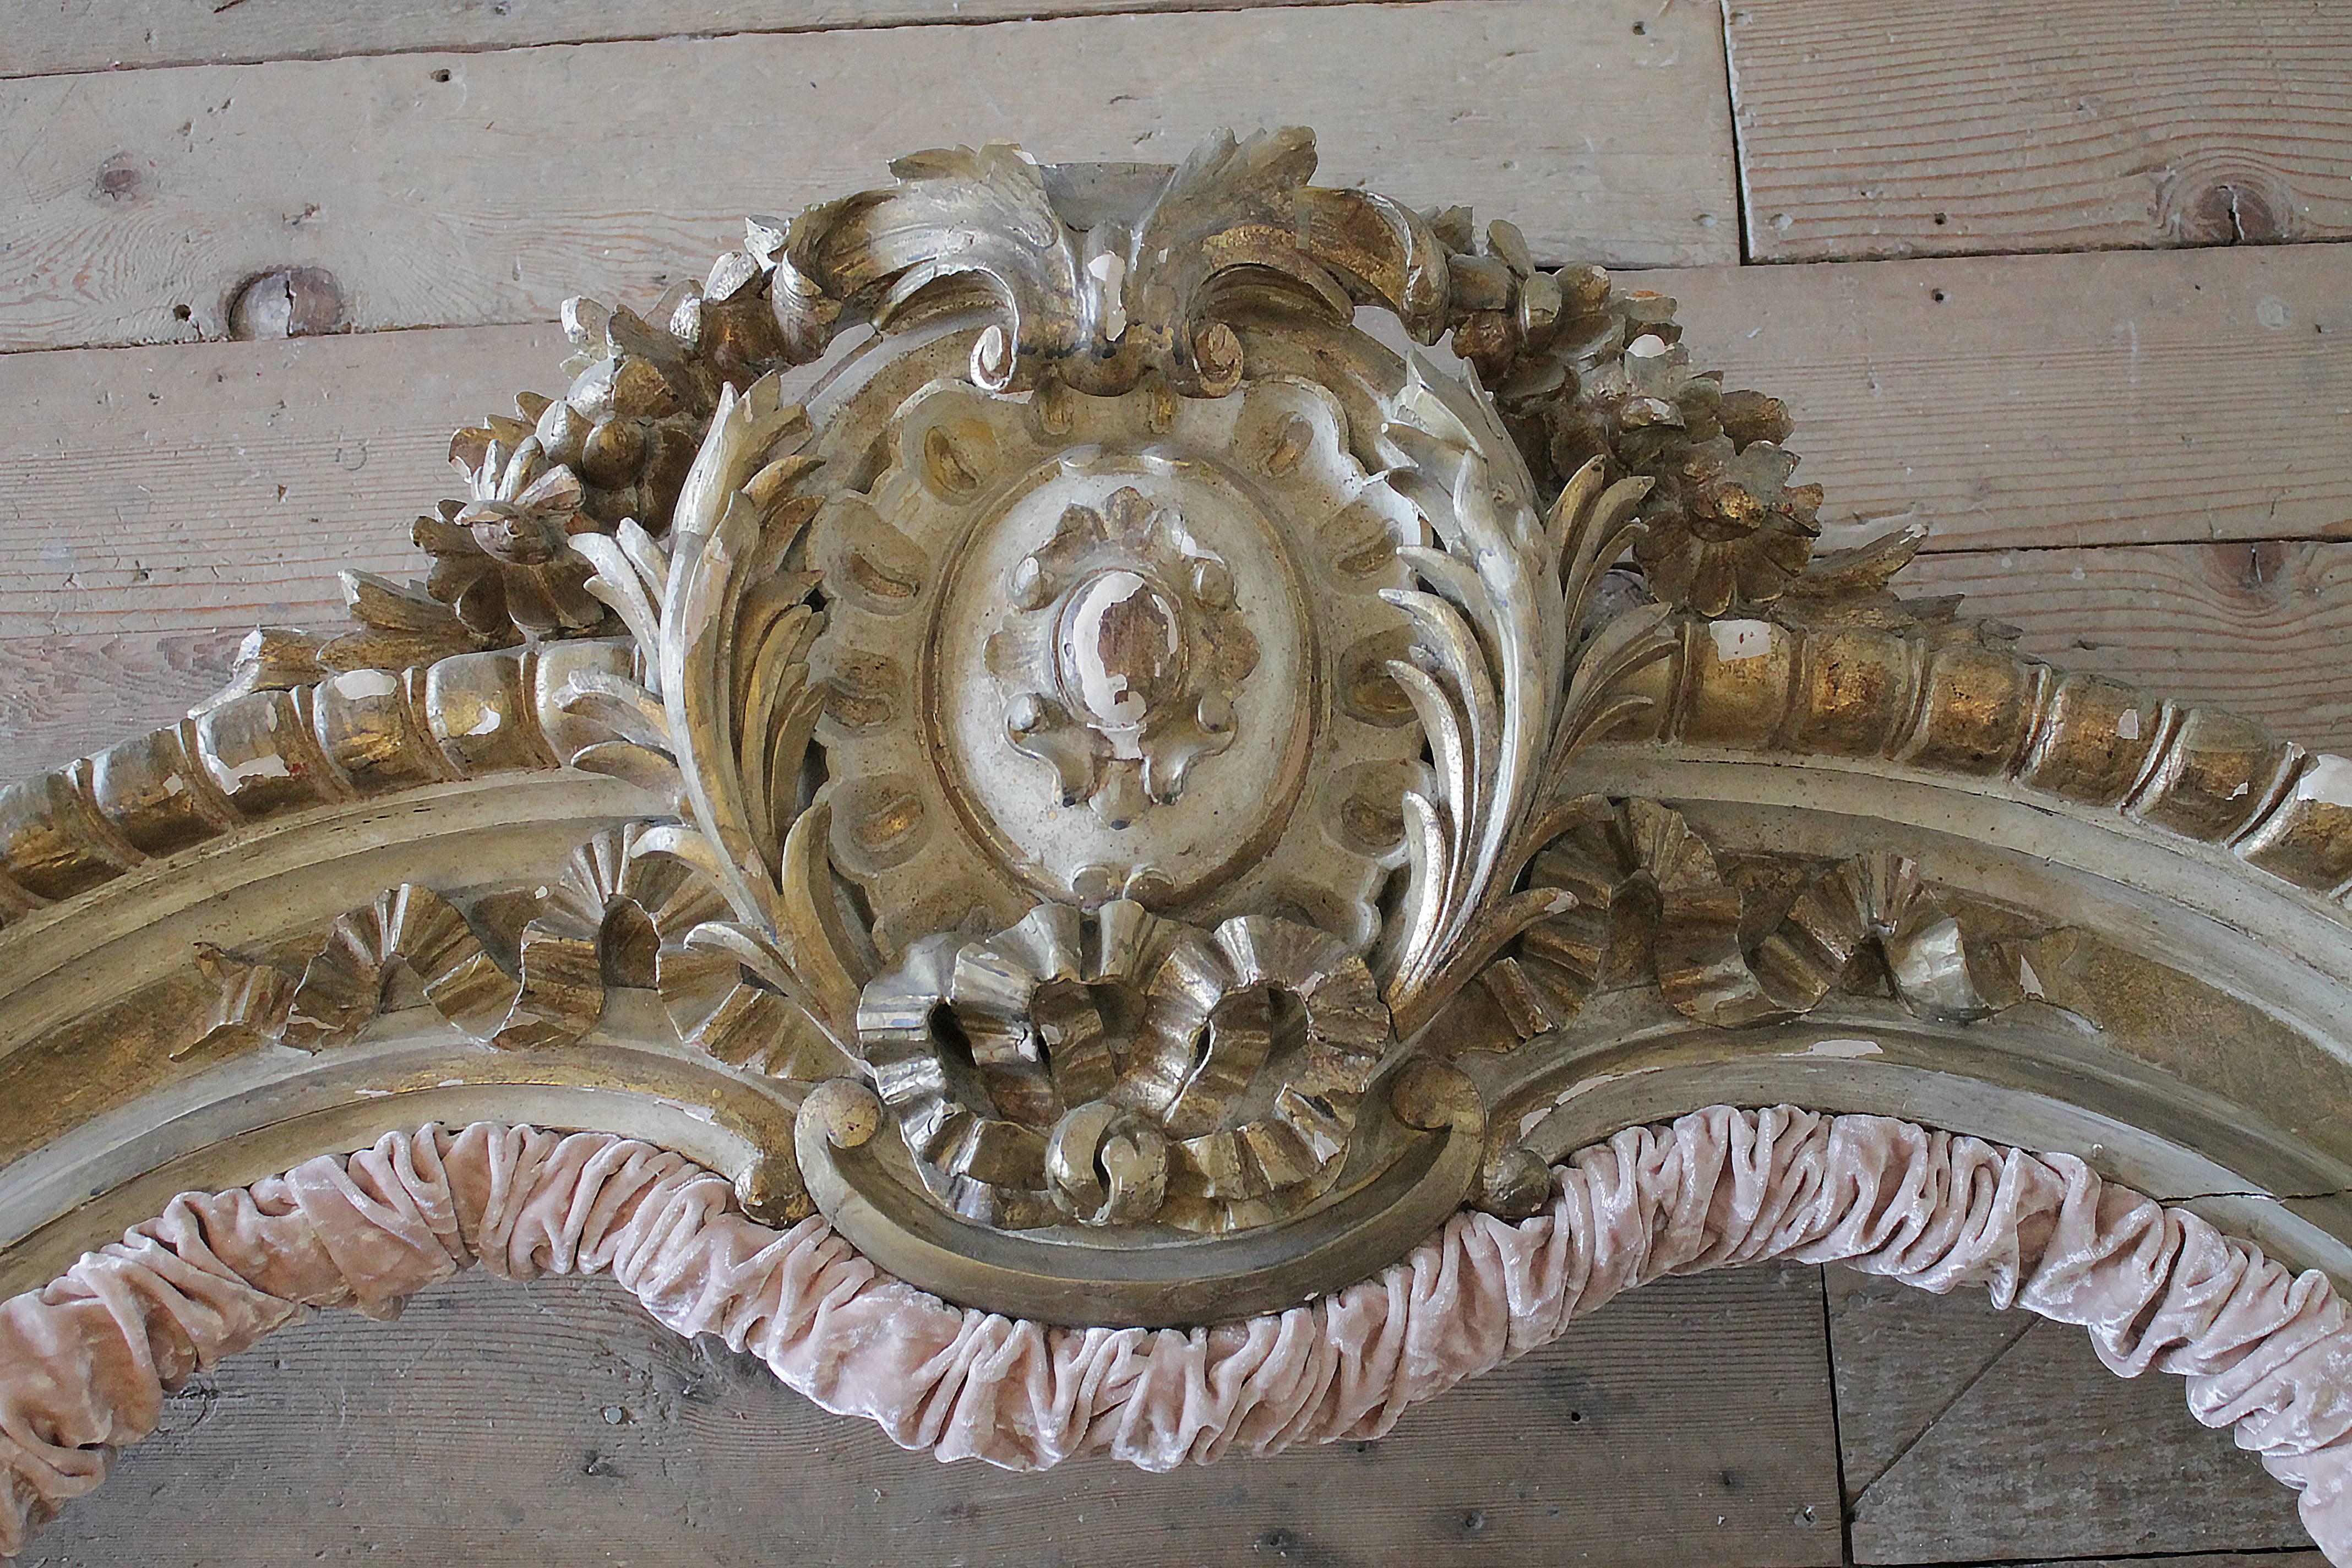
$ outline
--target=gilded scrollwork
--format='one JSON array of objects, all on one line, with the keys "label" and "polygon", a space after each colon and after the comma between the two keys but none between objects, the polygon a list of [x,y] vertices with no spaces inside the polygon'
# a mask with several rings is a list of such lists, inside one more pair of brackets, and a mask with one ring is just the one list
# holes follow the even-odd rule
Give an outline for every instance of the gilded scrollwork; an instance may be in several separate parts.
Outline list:
[{"label": "gilded scrollwork", "polygon": [[[385,1306],[476,1252],[501,1271],[614,1267],[681,1330],[739,1327],[830,1404],[907,1416],[964,1398],[953,1441],[1031,1464],[1141,1439],[1153,1467],[1278,1437],[1354,1433],[1634,1280],[1839,1243],[1936,1287],[2012,1268],[2050,1213],[2121,1215],[2121,1237],[2201,1249],[2295,1325],[2331,1300],[2272,1258],[2352,1277],[2352,767],[2239,718],[2018,654],[2018,633],[1899,587],[1924,527],[1832,548],[1780,404],[1697,365],[1665,297],[1534,251],[1515,227],[1316,184],[1310,136],[1213,137],[1181,165],[1050,165],[1003,145],[914,154],[887,186],[746,227],[743,246],[643,314],[573,301],[565,387],[457,432],[463,493],[418,518],[419,582],[346,573],[347,625],[255,630],[228,687],[184,718],[0,789],[0,1247],[34,1406],[127,1343],[139,1385],[42,1444],[46,1504],[93,1475],[88,1433],[155,1404],[142,1311],[245,1246],[248,1339],[297,1255],[372,1256],[296,1293]],[[1948,1219],[1983,1247],[1920,1263],[1916,1236]],[[2174,1318],[2220,1302],[2200,1264]],[[2194,1213],[2099,1197],[2173,1193]]]},{"label": "gilded scrollwork", "polygon": [[[1001,145],[901,159],[894,184],[746,228],[746,243],[647,316],[575,302],[570,387],[457,435],[467,493],[416,522],[425,582],[348,576],[355,625],[335,636],[257,632],[231,689],[186,722],[0,798],[0,914],[12,920],[248,820],[507,769],[573,769],[634,785],[643,819],[601,834],[530,899],[399,885],[306,945],[199,956],[220,998],[206,1049],[237,1038],[318,1051],[414,1003],[487,1046],[560,1047],[589,1038],[614,989],[650,988],[692,1060],[803,1108],[792,1145],[763,1148],[761,1181],[798,1194],[797,1159],[859,1244],[938,1258],[1013,1246],[1048,1272],[1087,1250],[1191,1247],[1203,1237],[1321,1258],[1388,1215],[1473,1202],[1524,1213],[1549,1182],[1451,1059],[1569,1050],[1598,995],[1633,994],[1679,1028],[1762,1029],[1864,1002],[1948,1034],[2037,999],[2063,921],[1986,916],[1906,842],[1763,847],[1609,773],[1628,749],[1806,757],[2042,794],[2228,850],[2339,906],[2352,879],[2352,792],[2343,770],[2247,724],[2017,658],[2009,631],[1892,590],[1920,531],[1821,552],[1820,487],[1798,483],[1783,405],[1694,366],[1667,300],[1577,265],[1539,268],[1517,229],[1314,184],[1310,136],[1214,137],[1180,167],[1047,165]],[[824,359],[856,327],[875,334],[792,402],[784,372]],[[1364,307],[1392,314],[1413,345],[1396,353],[1354,321]]]}]

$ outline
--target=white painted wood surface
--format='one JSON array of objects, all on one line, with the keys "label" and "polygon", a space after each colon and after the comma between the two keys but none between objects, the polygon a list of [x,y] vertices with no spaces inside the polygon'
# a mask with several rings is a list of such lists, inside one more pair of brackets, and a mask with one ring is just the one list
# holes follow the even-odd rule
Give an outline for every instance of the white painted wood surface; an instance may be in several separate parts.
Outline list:
[{"label": "white painted wood surface", "polygon": [[1828,487],[1822,518],[1836,542],[1841,526],[1923,519],[1934,527],[1929,550],[2352,537],[2352,465],[2345,460],[2352,412],[2352,245],[2319,245],[1956,258],[1806,267],[1754,267],[1656,275],[1644,280],[1678,297],[1695,355],[1730,373],[1727,384],[1755,384],[1788,397],[1799,426],[1789,445],[1808,456],[1800,477]]},{"label": "white painted wood surface", "polygon": [[1042,22],[735,37],[35,78],[0,85],[0,349],[180,341],[225,334],[229,301],[247,279],[289,265],[324,268],[341,287],[348,326],[362,330],[545,321],[571,293],[651,298],[740,239],[745,213],[789,214],[824,197],[886,183],[887,161],[911,149],[1015,140],[1043,160],[1179,160],[1210,130],[1308,123],[1320,132],[1326,183],[1367,180],[1412,203],[1466,202],[1517,220],[1541,257],[1615,265],[1688,265],[1737,259],[1736,201],[1719,22],[1710,9],[1642,0],[1437,0],[1423,4],[1177,12]]}]

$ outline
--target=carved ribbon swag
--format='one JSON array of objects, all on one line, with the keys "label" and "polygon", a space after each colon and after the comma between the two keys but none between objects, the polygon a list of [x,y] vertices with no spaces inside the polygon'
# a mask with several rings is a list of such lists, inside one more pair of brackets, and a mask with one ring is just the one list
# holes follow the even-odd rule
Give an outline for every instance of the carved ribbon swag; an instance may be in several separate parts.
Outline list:
[{"label": "carved ribbon swag", "polygon": [[879,1415],[900,1439],[1027,1466],[1105,1446],[1147,1465],[1360,1432],[1643,1279],[1767,1257],[1846,1258],[1937,1289],[1966,1280],[2093,1329],[2118,1367],[2169,1366],[2305,1493],[2314,1531],[2346,1551],[2342,1308],[2326,1288],[2072,1163],[1866,1118],[1723,1110],[1593,1142],[1725,1098],[1915,1110],[1991,1131],[2065,1125],[2136,1185],[2188,1178],[2274,1249],[2341,1242],[2344,919],[2352,900],[2352,769],[2236,719],[2015,655],[2012,632],[1893,589],[1920,529],[1827,552],[1780,403],[1695,366],[1666,298],[1534,252],[1513,226],[1316,184],[1311,136],[1213,136],[1181,165],[1048,165],[1003,145],[918,153],[884,186],[773,220],[646,313],[572,302],[563,385],[456,435],[463,492],[415,520],[422,582],[347,574],[348,626],[256,632],[230,686],[189,718],[0,791],[0,1069],[46,1090],[30,1062],[131,1064],[136,1083],[77,1085],[18,1146],[0,1214],[44,1275],[154,1184],[428,1118],[566,1117],[662,1141],[433,1130],[169,1213],[0,1312],[0,1333],[66,1349],[0,1372],[1,1534],[83,1485],[177,1372],[320,1300],[383,1301],[480,1256],[506,1272],[609,1265],[679,1328],[723,1328],[820,1397]]},{"label": "carved ribbon swag", "polygon": [[[747,244],[646,318],[576,303],[572,385],[457,437],[471,491],[416,527],[436,565],[421,589],[348,578],[358,629],[329,640],[262,633],[233,690],[268,691],[373,662],[521,658],[544,745],[560,762],[641,785],[668,813],[599,837],[541,897],[472,900],[404,887],[340,921],[313,952],[205,955],[223,989],[212,1043],[260,1037],[317,1049],[415,1000],[498,1047],[561,1047],[594,1030],[609,987],[653,985],[688,1047],[796,1086],[838,1079],[905,1144],[908,1194],[984,1232],[1116,1226],[1162,1236],[1244,1233],[1345,1207],[1416,1169],[1504,1210],[1529,1203],[1501,1130],[1467,1165],[1430,1161],[1475,1094],[1442,1062],[1567,1031],[1595,992],[1646,984],[1693,1021],[1736,1027],[1796,1017],[1847,987],[1954,1026],[2041,994],[2032,929],[1979,929],[1901,856],[1719,858],[1675,809],[1561,788],[1592,742],[1690,726],[1693,671],[1803,642],[2002,660],[2003,634],[1886,592],[1916,532],[1814,560],[1818,488],[1790,485],[1784,411],[1691,367],[1665,298],[1620,290],[1596,268],[1538,268],[1516,228],[1312,184],[1312,138],[1293,131],[1209,141],[1180,168],[1056,168],[996,146],[902,159],[896,184],[747,228]],[[785,378],[860,325],[878,335],[835,374],[816,422],[785,396]],[[1360,307],[1389,311],[1418,344],[1448,340],[1466,375],[1392,355],[1352,326]],[[767,1213],[807,1212],[793,1150],[769,1150]],[[884,1169],[820,1138],[848,1191]]]}]

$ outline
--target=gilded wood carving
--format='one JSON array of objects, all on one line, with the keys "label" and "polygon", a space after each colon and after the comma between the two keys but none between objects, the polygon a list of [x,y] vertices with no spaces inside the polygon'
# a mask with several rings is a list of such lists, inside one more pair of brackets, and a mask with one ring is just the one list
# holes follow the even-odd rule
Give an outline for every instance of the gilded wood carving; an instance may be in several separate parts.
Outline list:
[{"label": "gilded wood carving", "polygon": [[1628,1126],[1723,1102],[1887,1112],[2072,1156],[2315,1265],[2344,1265],[2352,1168],[2352,768],[2238,720],[2017,656],[2004,629],[1892,589],[1917,531],[1820,551],[1820,489],[1798,483],[1783,407],[1694,366],[1667,300],[1577,265],[1539,267],[1514,227],[1315,184],[1309,135],[1215,137],[1181,166],[1043,164],[1007,146],[916,154],[887,186],[772,222],[648,316],[574,302],[569,386],[457,435],[466,491],[416,520],[423,582],[346,574],[349,627],[257,630],[228,688],[185,721],[0,792],[1,1214],[19,1288],[184,1186],[236,1184],[422,1121],[500,1117],[646,1137],[724,1172],[754,1220],[824,1219],[873,1261],[953,1302],[1059,1324],[1187,1324],[1289,1308],[1394,1264],[1465,1204],[1511,1220],[1541,1211],[1568,1153]]}]

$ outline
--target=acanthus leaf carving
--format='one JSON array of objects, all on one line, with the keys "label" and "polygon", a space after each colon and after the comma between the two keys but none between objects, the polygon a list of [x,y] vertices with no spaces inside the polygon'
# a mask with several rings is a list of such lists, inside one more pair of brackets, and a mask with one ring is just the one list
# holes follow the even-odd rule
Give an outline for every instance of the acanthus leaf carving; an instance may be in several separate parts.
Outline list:
[{"label": "acanthus leaf carving", "polygon": [[1026,390],[1055,376],[1085,393],[1115,395],[1155,372],[1185,395],[1230,393],[1243,376],[1240,340],[1221,316],[1226,299],[1279,285],[1287,300],[1343,321],[1355,302],[1377,302],[1396,312],[1419,341],[1433,342],[1447,328],[1445,251],[1423,219],[1383,197],[1308,185],[1317,161],[1311,132],[1293,127],[1239,138],[1219,132],[1174,170],[1118,171],[1112,196],[1057,184],[1061,174],[1010,146],[947,149],[904,157],[892,164],[898,184],[815,206],[788,226],[775,255],[774,308],[790,353],[813,360],[846,324],[864,320],[887,331],[922,305],[938,307],[942,284],[982,289],[1004,317],[979,336],[969,368],[973,383],[992,391]]},{"label": "acanthus leaf carving", "polygon": [[1624,678],[1666,654],[1663,606],[1631,608],[1593,627],[1585,614],[1603,574],[1640,531],[1629,519],[1649,487],[1642,479],[1622,479],[1604,489],[1598,461],[1580,468],[1539,522],[1528,475],[1507,452],[1499,465],[1483,457],[1459,408],[1417,374],[1387,435],[1412,460],[1389,479],[1427,518],[1444,548],[1410,547],[1398,552],[1427,586],[1386,593],[1412,622],[1412,658],[1389,665],[1419,715],[1435,763],[1436,794],[1405,795],[1411,873],[1386,985],[1402,1029],[1409,1035],[1433,1016],[1468,965],[1551,910],[1557,898],[1542,889],[1511,893],[1547,780],[1585,742],[1635,711],[1647,699],[1623,689]]},{"label": "acanthus leaf carving", "polygon": [[[781,402],[772,375],[740,395],[727,387],[681,489],[667,545],[625,522],[614,537],[583,540],[595,571],[587,584],[627,625],[639,650],[636,679],[591,670],[574,678],[562,700],[568,710],[599,724],[609,736],[575,753],[576,764],[673,786],[683,821],[647,829],[632,852],[673,858],[719,892],[732,918],[706,921],[687,934],[684,946],[738,963],[743,978],[772,988],[839,1047],[855,1007],[856,952],[834,909],[829,872],[809,853],[826,830],[822,804],[801,800],[801,769],[821,702],[807,677],[805,653],[822,621],[810,597],[816,577],[781,570],[817,508],[791,488],[814,465],[795,450],[809,429],[801,408]],[[730,1036],[724,995],[686,1004],[694,1029]],[[683,958],[675,962],[677,994],[701,997],[709,988],[709,965]]]},{"label": "acanthus leaf carving", "polygon": [[[650,986],[698,1068],[824,1110],[747,1180],[784,1191],[808,1149],[887,1223],[986,1247],[1038,1231],[1148,1247],[1270,1231],[1269,1247],[1324,1247],[1396,1192],[1524,1211],[1544,1178],[1450,1057],[1562,1054],[1592,997],[1656,1002],[1696,1028],[1763,1030],[1867,1004],[1935,1032],[1980,1027],[2029,1000],[2063,928],[1993,921],[1895,847],[1770,853],[1609,776],[1631,748],[1808,756],[2042,791],[2228,847],[2341,903],[2352,860],[2338,774],[2252,727],[2014,658],[2007,632],[1892,589],[1921,531],[1820,552],[1819,487],[1794,483],[1787,409],[1694,366],[1667,300],[1581,266],[1542,268],[1516,227],[1316,185],[1310,136],[1213,137],[1179,167],[1055,167],[999,145],[901,159],[893,184],[773,221],[646,315],[573,303],[572,386],[458,434],[469,495],[418,521],[425,584],[352,576],[353,631],[260,637],[231,691],[190,728],[39,796],[80,847],[0,887],[11,919],[246,814],[550,763],[627,782],[650,818],[593,847],[591,870],[505,924],[404,886],[291,967],[207,952],[225,1023],[302,1047],[345,1039],[381,1006],[424,998],[477,1041],[551,1047],[583,1038],[614,986]],[[1467,363],[1458,377],[1355,328],[1366,305]],[[876,333],[794,406],[782,380],[861,325]],[[175,759],[208,780],[164,821],[160,775]]]},{"label": "acanthus leaf carving", "polygon": [[[1786,411],[1691,370],[1663,298],[1617,293],[1595,268],[1538,272],[1516,229],[1312,187],[1309,137],[1212,138],[1181,167],[1086,184],[1004,147],[921,154],[893,166],[899,184],[749,229],[750,244],[649,321],[582,304],[566,320],[584,355],[572,394],[459,436],[476,497],[419,524],[441,561],[428,596],[362,584],[378,620],[415,637],[532,637],[623,627],[635,664],[573,668],[554,700],[574,727],[563,760],[653,790],[677,816],[635,831],[624,851],[701,889],[651,972],[681,1037],[724,1062],[812,1080],[862,1065],[950,1210],[1015,1228],[1077,1220],[1224,1230],[1266,1224],[1315,1197],[1352,1149],[1352,1108],[1393,1046],[1408,1055],[1473,982],[1527,1033],[1558,1025],[1566,987],[1532,956],[1607,890],[1545,875],[1575,804],[1552,784],[1589,742],[1639,726],[1690,614],[1897,619],[1883,584],[1908,552],[1906,537],[1814,562],[1811,489],[1787,486]],[[1234,790],[1236,740],[1283,735],[1251,683],[1314,681],[1266,607],[1307,595],[1269,580],[1312,543],[1388,608],[1340,638],[1349,741],[1281,742],[1360,752],[1381,725],[1427,749],[1316,811],[1396,877],[1394,909],[1349,921],[1285,873],[1261,879],[1281,915],[1204,908],[1150,807]],[[949,818],[971,814],[971,755],[949,763],[936,800],[909,770],[861,767],[861,736],[940,722],[981,672],[929,673],[966,542],[1017,493],[1003,488],[1055,449],[1076,489],[1001,566],[1007,611],[968,643],[1007,694],[994,742],[1044,768],[1006,779],[1098,812],[1113,838],[1043,883],[985,829],[976,868],[935,855]],[[1722,948],[1743,907],[1689,835],[1684,873],[1653,941],[1659,985],[1691,1016],[1731,1027],[1816,1005],[1862,944],[1875,943],[1905,995],[1958,1019],[1986,1011],[1906,867],[1848,868],[1808,890],[1839,963]],[[1502,389],[1494,398],[1416,362],[1372,396],[1379,422],[1267,390],[1234,324],[1269,308],[1339,331],[1360,301],[1385,303],[1423,342],[1442,335]],[[887,331],[977,309],[962,374],[844,422],[858,435],[829,445],[780,394],[776,366],[813,358],[854,321]],[[1318,928],[1366,988],[1381,1046],[1334,1079],[1312,1008],[1219,945]],[[1332,508],[1251,558],[1209,474],[1232,462],[1286,507]],[[1147,973],[1080,975],[1076,921],[1171,934]],[[1202,1122],[1215,1084],[1261,1100],[1255,1118],[1221,1130]],[[1018,1005],[975,1002],[981,975],[1038,966]],[[831,481],[881,437],[881,476]],[[1085,1079],[1080,1037],[1111,1071],[1108,1088]],[[942,893],[908,920],[898,888]],[[956,906],[960,877],[996,882]]]}]

